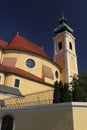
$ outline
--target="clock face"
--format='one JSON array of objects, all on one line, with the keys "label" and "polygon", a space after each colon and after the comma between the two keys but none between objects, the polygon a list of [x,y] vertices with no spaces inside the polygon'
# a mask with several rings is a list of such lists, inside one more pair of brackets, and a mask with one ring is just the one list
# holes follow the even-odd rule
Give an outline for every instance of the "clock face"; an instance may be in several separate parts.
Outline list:
[{"label": "clock face", "polygon": [[35,66],[35,61],[32,59],[27,59],[26,62],[26,66],[30,68],[34,68]]}]

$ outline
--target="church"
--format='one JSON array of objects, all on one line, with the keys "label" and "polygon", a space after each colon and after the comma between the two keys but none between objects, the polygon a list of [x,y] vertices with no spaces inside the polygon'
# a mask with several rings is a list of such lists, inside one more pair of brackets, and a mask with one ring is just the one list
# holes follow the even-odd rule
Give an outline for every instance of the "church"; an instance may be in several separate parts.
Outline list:
[{"label": "church", "polygon": [[59,24],[58,25],[54,30],[55,36],[53,37],[54,49],[54,56],[53,60],[51,60],[44,50],[44,49],[38,46],[27,39],[21,36],[17,33],[7,44],[4,40],[0,40],[0,130],[78,130],[87,129],[87,103],[80,103],[76,102],[64,103],[53,104],[54,82],[57,81],[61,81],[64,83],[69,83],[72,81],[72,77],[76,74],[77,76],[78,72],[77,59],[76,53],[75,42],[75,38],[73,35],[73,29],[68,25],[67,20],[63,15],[59,20]]},{"label": "church", "polygon": [[[7,44],[4,40],[0,40],[0,97],[1,103],[4,99],[4,103],[8,98],[20,97],[24,97],[27,95],[36,93],[49,92],[51,93],[49,99],[53,100],[53,90],[54,90],[53,86],[55,81],[60,81],[60,79],[63,83],[66,82],[68,83],[72,81],[72,76],[73,78],[74,74],[78,74],[77,59],[75,47],[75,38],[73,35],[73,29],[67,25],[67,19],[65,19],[63,15],[59,20],[59,24],[54,30],[55,36],[53,37],[54,45],[54,57],[53,61],[51,60],[43,49],[30,41],[21,36],[17,33]],[[48,93],[44,95],[46,96],[40,96],[42,97],[38,100],[45,98],[45,101],[48,97]]]}]

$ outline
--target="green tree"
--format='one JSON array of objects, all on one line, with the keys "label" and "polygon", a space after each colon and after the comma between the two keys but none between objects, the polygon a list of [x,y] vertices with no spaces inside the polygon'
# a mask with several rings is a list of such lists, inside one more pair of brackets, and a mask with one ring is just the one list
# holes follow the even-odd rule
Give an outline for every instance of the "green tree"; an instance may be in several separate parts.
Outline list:
[{"label": "green tree", "polygon": [[[87,100],[87,73],[83,74],[82,74],[78,76],[76,75],[73,76],[73,79],[71,83],[69,84],[65,83],[64,85],[61,80],[60,82],[58,84],[57,80],[54,85],[54,101],[53,101],[54,103],[65,102],[75,101],[80,102],[86,102]],[[70,88],[71,86],[71,90]]]},{"label": "green tree", "polygon": [[85,72],[84,72],[78,75],[79,79],[79,83],[81,88],[83,88],[85,91],[87,96],[87,71]]},{"label": "green tree", "polygon": [[74,86],[74,89],[72,93],[72,99],[73,101],[84,102],[86,101],[86,94],[84,90],[85,89],[80,88],[82,87]]},{"label": "green tree", "polygon": [[71,100],[71,93],[68,89],[68,87],[69,87],[67,83],[63,84],[61,80],[58,84],[57,80],[54,85],[54,102],[53,100],[54,103],[65,102],[70,102]]},{"label": "green tree", "polygon": [[86,100],[86,93],[84,89],[82,88],[80,83],[81,81],[79,77],[75,75],[74,75],[73,79],[71,83],[72,89],[72,101],[73,101],[83,102],[81,101],[85,102]]},{"label": "green tree", "polygon": [[58,84],[59,88],[60,96],[60,102],[63,102],[62,99],[63,88],[63,84],[61,80]]},{"label": "green tree", "polygon": [[59,103],[60,101],[60,93],[58,81],[57,80],[54,84],[54,96],[53,103]]},{"label": "green tree", "polygon": [[61,102],[71,102],[71,91],[69,91],[69,85],[66,83],[65,83],[62,88],[62,97],[60,98],[62,98]]}]

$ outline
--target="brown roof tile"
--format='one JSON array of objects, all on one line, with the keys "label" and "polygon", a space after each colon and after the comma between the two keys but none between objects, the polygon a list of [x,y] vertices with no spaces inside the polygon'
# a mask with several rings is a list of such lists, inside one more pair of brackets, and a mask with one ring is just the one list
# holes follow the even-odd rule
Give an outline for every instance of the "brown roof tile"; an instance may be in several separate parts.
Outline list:
[{"label": "brown roof tile", "polygon": [[41,48],[35,44],[28,40],[27,40],[21,36],[20,36],[17,34],[9,43],[7,47],[7,49],[9,49],[16,50],[14,49],[18,50],[31,52],[42,56],[48,58],[48,57],[45,51]]}]

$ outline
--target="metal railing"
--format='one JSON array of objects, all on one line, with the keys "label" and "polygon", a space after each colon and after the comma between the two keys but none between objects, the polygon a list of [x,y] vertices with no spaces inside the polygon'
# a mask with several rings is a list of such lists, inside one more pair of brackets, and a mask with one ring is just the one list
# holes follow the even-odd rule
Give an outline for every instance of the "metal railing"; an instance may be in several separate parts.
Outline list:
[{"label": "metal railing", "polygon": [[24,97],[20,97],[10,98],[4,100],[4,105],[1,105],[2,109],[3,107],[6,108],[17,108],[31,106],[36,106],[49,104],[53,104],[53,90],[47,90],[49,91],[45,91],[31,94],[25,95]]}]

